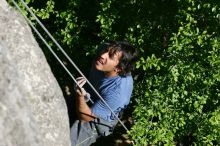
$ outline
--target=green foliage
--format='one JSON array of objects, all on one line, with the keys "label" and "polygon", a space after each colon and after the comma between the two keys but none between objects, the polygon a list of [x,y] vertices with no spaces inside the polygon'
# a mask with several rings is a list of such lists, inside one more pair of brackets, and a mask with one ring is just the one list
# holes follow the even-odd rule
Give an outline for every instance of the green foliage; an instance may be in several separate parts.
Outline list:
[{"label": "green foliage", "polygon": [[35,9],[32,8],[35,14],[42,19],[48,19],[50,17],[50,13],[54,13],[54,1],[50,0],[46,2],[46,6],[44,8],[38,9],[39,8]]},{"label": "green foliage", "polygon": [[[156,58],[154,54],[149,57],[145,60],[142,57],[137,66],[146,70],[145,76],[141,82],[137,84],[135,93],[137,103],[135,108],[134,115],[136,121],[130,133],[136,141],[138,145],[156,144],[157,145],[215,145],[219,144],[219,129],[220,123],[219,116],[219,90],[220,84],[219,80],[220,66],[219,61],[220,57],[219,32],[219,19],[218,17],[220,12],[217,3],[188,0],[183,2],[179,0],[179,11],[176,16],[179,26],[178,31],[174,33],[170,39],[169,47],[163,52],[162,58]],[[215,118],[215,122],[211,120]]]},{"label": "green foliage", "polygon": [[[220,32],[220,11],[219,2],[206,0],[187,0],[183,1],[179,0],[170,1],[160,0],[137,0],[119,1],[113,0],[91,1],[81,1],[77,0],[65,1],[50,0],[42,1],[27,0],[29,5],[65,50],[73,59],[73,60],[85,73],[89,70],[91,61],[97,47],[100,43],[109,39],[121,40],[125,39],[131,42],[139,51],[140,58],[136,64],[136,70],[134,75],[138,77],[135,81],[135,87],[133,96],[134,110],[133,114],[134,124],[128,134],[136,141],[136,145],[216,145],[220,144],[220,105],[219,101],[220,95]],[[44,49],[47,58],[59,81],[63,86],[69,79],[63,72],[50,53]],[[59,51],[45,35],[47,39],[69,68],[69,64]]]}]

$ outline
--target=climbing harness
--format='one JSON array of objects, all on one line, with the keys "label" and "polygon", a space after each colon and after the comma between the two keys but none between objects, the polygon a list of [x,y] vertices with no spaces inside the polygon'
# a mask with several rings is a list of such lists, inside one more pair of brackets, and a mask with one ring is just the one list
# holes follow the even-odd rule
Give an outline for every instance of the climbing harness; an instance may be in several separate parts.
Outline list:
[{"label": "climbing harness", "polygon": [[[94,91],[100,99],[108,108],[111,112],[117,119],[126,131],[128,132],[128,130],[126,126],[124,124],[113,111],[111,108],[105,101],[101,96],[96,90],[86,77],[84,75],[77,66],[71,59],[59,44],[56,40],[45,27],[36,16],[27,4],[22,0],[20,0],[21,2],[29,12],[35,19],[37,22],[46,33],[56,45],[59,49],[65,56],[79,73],[86,81],[88,84]],[[22,11],[20,7],[19,7],[17,2],[14,1],[16,0],[12,0],[13,3],[16,7],[19,10],[26,20],[30,25],[36,33],[48,48],[49,50],[54,56],[66,71],[77,85],[78,85],[77,81],[76,80],[73,76],[60,59],[47,42],[44,38],[36,28],[33,24]],[[132,142],[134,145],[133,141]]]}]

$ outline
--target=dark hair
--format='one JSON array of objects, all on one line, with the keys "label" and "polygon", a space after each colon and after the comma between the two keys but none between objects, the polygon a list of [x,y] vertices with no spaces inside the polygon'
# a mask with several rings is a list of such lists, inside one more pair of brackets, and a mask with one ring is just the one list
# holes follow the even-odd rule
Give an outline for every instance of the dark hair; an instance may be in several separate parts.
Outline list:
[{"label": "dark hair", "polygon": [[134,63],[136,62],[137,58],[137,50],[133,47],[132,47],[130,43],[126,41],[107,41],[99,47],[97,51],[97,55],[99,55],[109,51],[111,56],[112,53],[112,55],[116,53],[117,52],[122,52],[122,55],[117,66],[117,67],[121,69],[121,72],[119,72],[119,75],[124,76],[129,73],[134,69]]}]

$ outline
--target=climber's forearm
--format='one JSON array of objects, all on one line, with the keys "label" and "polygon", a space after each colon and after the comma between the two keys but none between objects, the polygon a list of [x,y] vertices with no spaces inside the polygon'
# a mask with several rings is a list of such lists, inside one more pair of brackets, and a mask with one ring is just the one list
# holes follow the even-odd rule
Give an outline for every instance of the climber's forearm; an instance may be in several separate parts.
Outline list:
[{"label": "climber's forearm", "polygon": [[91,110],[85,101],[84,96],[79,96],[77,99],[77,105],[78,115],[80,119],[85,121],[88,122],[92,120],[96,117],[94,114],[92,114]]}]

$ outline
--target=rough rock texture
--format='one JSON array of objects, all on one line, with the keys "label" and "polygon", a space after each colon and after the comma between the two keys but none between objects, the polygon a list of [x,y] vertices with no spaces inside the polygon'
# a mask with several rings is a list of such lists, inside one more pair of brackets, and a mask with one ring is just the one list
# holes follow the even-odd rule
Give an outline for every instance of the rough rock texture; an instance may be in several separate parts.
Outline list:
[{"label": "rough rock texture", "polygon": [[48,65],[44,55],[33,37],[31,30],[22,16],[13,9],[8,6],[5,0],[0,0],[0,132],[0,146],[70,146],[69,129],[69,123],[66,104],[60,88],[51,71]]}]

